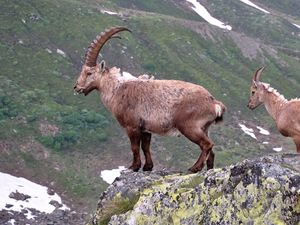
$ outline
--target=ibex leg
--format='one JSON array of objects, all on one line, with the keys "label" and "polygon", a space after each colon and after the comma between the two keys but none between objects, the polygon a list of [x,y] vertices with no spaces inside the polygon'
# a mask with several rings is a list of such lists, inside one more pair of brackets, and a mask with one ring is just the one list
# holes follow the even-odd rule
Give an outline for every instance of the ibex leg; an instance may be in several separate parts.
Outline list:
[{"label": "ibex leg", "polygon": [[214,161],[215,155],[213,151],[214,150],[211,150],[208,157],[207,162],[207,168],[208,170],[213,168],[214,166]]},{"label": "ibex leg", "polygon": [[194,128],[187,126],[186,126],[182,128],[184,129],[180,129],[180,132],[190,140],[198,145],[202,150],[202,151],[197,161],[189,170],[190,171],[195,173],[196,172],[201,171],[204,166],[205,162],[206,162],[211,151],[213,146],[213,144],[207,136],[203,130],[198,127]]},{"label": "ibex leg", "polygon": [[143,132],[141,138],[141,145],[145,158],[145,164],[143,168],[143,171],[152,171],[153,165],[153,164],[150,151],[151,133]]},{"label": "ibex leg", "polygon": [[[214,166],[214,161],[215,155],[213,151],[214,150],[211,150],[208,155],[207,161],[206,162],[207,166],[207,170],[212,169]],[[205,132],[206,135],[209,139],[208,132],[208,126],[207,126],[204,132]]]},{"label": "ibex leg", "polygon": [[132,164],[129,168],[136,172],[140,169],[141,165],[141,161],[140,154],[139,150],[140,150],[141,137],[141,133],[140,132],[135,130],[136,129],[127,129],[127,133],[131,143],[131,148],[133,155],[133,160]]},{"label": "ibex leg", "polygon": [[293,140],[296,146],[297,153],[300,153],[300,135],[298,136],[293,137]]}]

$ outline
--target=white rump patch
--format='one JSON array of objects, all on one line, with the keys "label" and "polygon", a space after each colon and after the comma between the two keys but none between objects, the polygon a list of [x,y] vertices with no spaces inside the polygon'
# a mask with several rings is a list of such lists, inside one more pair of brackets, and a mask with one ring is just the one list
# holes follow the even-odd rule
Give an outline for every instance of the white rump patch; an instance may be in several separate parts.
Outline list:
[{"label": "white rump patch", "polygon": [[222,108],[219,104],[215,104],[215,112],[217,117],[221,117],[222,115]]}]

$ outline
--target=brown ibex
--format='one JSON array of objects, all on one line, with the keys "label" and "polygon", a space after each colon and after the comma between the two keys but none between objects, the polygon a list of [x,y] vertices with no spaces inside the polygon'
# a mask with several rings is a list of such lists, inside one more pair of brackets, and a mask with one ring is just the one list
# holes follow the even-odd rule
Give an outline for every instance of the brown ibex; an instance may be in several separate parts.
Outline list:
[{"label": "brown ibex", "polygon": [[202,151],[197,161],[189,170],[193,172],[200,171],[206,162],[208,169],[213,168],[214,162],[213,143],[208,136],[208,129],[211,124],[222,120],[225,107],[221,102],[216,100],[206,89],[199,85],[177,80],[166,80],[148,79],[143,76],[139,79],[127,79],[123,77],[118,68],[106,68],[104,61],[97,65],[97,57],[104,44],[117,33],[123,31],[130,31],[126,28],[120,27],[113,27],[102,33],[90,44],[86,56],[85,63],[74,87],[75,92],[87,95],[94,89],[98,90],[102,101],[106,108],[110,111],[127,133],[131,143],[131,148],[133,155],[133,160],[132,164],[129,168],[135,171],[139,170],[141,166],[141,160],[139,151],[141,145],[145,158],[144,171],[151,171],[153,167],[150,150],[151,133],[162,135],[171,135],[179,132],[200,147]]},{"label": "brown ibex", "polygon": [[271,87],[270,88],[270,84],[264,83],[260,81],[260,77],[264,67],[257,69],[254,75],[252,80],[252,84],[250,89],[251,93],[250,99],[248,105],[249,108],[253,110],[254,109],[263,103],[266,109],[270,115],[275,121],[277,126],[278,131],[284,136],[291,137],[296,145],[297,151],[300,154],[300,99],[295,99],[289,100],[285,99],[283,95],[279,94],[278,91]]}]

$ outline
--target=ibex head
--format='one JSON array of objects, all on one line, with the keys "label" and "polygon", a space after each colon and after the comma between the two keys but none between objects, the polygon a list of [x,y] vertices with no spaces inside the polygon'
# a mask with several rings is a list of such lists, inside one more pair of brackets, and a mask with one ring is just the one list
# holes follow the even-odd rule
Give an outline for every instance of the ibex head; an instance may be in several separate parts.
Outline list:
[{"label": "ibex head", "polygon": [[101,49],[108,40],[112,38],[119,37],[114,35],[119,32],[124,31],[131,31],[124,27],[113,27],[106,30],[96,37],[96,39],[92,42],[88,48],[85,58],[85,62],[83,66],[80,74],[74,86],[74,89],[77,93],[87,95],[93,90],[97,88],[99,84],[101,76],[109,70],[105,66],[105,62],[102,60],[100,64],[97,64],[97,58]]},{"label": "ibex head", "polygon": [[264,89],[262,83],[261,81],[260,83],[260,78],[261,74],[264,69],[264,67],[262,67],[257,70],[253,76],[252,83],[250,90],[250,98],[247,106],[251,109],[255,109],[257,107],[262,103],[263,99],[262,100]]}]

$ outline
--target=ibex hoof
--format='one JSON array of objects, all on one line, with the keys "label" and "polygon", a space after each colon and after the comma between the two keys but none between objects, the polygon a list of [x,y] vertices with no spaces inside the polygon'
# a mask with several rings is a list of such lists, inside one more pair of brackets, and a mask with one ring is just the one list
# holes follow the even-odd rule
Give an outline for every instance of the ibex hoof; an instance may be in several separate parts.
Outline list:
[{"label": "ibex hoof", "polygon": [[136,165],[132,165],[129,167],[127,168],[135,172],[138,172],[140,168],[140,166]]},{"label": "ibex hoof", "polygon": [[187,170],[192,173],[196,173],[200,171],[201,171],[202,168],[194,167],[192,167]]},{"label": "ibex hoof", "polygon": [[207,163],[207,170],[213,169],[214,166],[212,165],[208,165]]},{"label": "ibex hoof", "polygon": [[153,165],[149,164],[150,165],[145,164],[143,168],[143,171],[152,171]]}]

